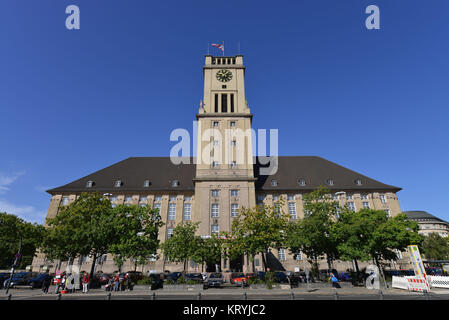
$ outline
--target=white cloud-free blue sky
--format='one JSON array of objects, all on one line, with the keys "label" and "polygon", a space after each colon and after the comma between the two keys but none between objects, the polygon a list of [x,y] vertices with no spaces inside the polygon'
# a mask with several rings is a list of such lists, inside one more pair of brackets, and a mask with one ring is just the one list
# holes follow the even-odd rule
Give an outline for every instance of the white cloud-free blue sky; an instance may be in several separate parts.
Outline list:
[{"label": "white cloud-free blue sky", "polygon": [[[449,192],[447,187],[449,155],[448,141],[449,61],[448,22],[449,0],[375,0],[228,1],[58,0],[1,0],[0,5],[0,138],[0,209],[43,223],[50,197],[44,190],[62,185],[131,156],[168,156],[173,143],[168,139],[174,128],[191,128],[202,94],[202,67],[208,44],[225,40],[226,55],[238,54],[238,42],[246,64],[246,93],[254,118],[254,128],[279,129],[279,155],[318,155],[388,184],[404,188],[398,193],[402,210],[425,210],[449,221]],[[69,31],[65,27],[65,7],[76,3],[81,9],[81,29]],[[381,13],[381,30],[365,29],[365,8],[372,3],[378,5]],[[211,54],[222,53],[209,46]]]}]

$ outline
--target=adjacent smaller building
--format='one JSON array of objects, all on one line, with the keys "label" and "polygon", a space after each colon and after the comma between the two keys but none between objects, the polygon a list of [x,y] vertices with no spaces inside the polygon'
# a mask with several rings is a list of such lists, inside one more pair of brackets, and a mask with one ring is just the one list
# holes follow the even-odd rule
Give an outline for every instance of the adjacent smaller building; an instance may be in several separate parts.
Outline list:
[{"label": "adjacent smaller building", "polygon": [[419,234],[427,236],[431,233],[437,233],[443,237],[447,237],[449,234],[449,223],[425,211],[406,211],[402,213],[407,215],[408,219],[415,221],[419,224]]}]

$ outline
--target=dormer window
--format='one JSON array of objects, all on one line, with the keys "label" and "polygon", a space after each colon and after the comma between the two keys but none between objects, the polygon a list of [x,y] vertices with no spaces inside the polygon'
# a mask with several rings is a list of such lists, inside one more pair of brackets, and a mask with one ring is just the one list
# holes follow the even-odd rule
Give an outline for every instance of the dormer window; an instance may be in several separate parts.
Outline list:
[{"label": "dormer window", "polygon": [[88,181],[86,185],[87,188],[91,188],[94,184],[94,181]]},{"label": "dormer window", "polygon": [[276,180],[271,180],[271,186],[278,186],[278,181]]},{"label": "dormer window", "polygon": [[178,187],[180,184],[178,180],[173,180],[171,185],[173,186],[171,187]]},{"label": "dormer window", "polygon": [[328,178],[327,183],[329,186],[333,186],[334,184],[334,180],[333,179],[329,179]]},{"label": "dormer window", "polygon": [[306,184],[306,183],[305,179],[301,178],[298,180],[298,184],[301,186],[305,186]]},{"label": "dormer window", "polygon": [[144,187],[146,188],[150,186],[150,181],[149,180],[145,180],[144,183]]},{"label": "dormer window", "polygon": [[114,186],[117,188],[122,186],[122,181],[120,180],[118,180],[116,181]]},{"label": "dormer window", "polygon": [[356,185],[362,185],[362,183],[361,179],[356,179],[355,182]]}]

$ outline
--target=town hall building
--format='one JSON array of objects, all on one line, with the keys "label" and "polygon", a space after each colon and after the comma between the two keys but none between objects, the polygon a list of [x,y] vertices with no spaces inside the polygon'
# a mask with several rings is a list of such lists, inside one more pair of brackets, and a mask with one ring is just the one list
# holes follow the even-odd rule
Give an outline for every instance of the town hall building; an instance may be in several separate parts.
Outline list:
[{"label": "town hall building", "polygon": [[[198,122],[197,153],[193,159],[175,164],[170,157],[131,157],[72,182],[48,191],[51,195],[47,218],[55,217],[61,208],[71,203],[83,192],[99,192],[109,197],[112,205],[124,204],[147,205],[159,209],[164,224],[159,233],[161,243],[171,236],[175,227],[187,221],[200,222],[199,235],[206,237],[222,231],[229,231],[240,207],[251,208],[259,204],[271,205],[282,197],[285,201],[283,211],[289,213],[291,219],[303,218],[303,195],[324,185],[332,192],[334,199],[356,211],[362,208],[385,210],[391,217],[401,213],[397,195],[401,188],[385,184],[317,156],[279,156],[276,160],[276,170],[267,174],[266,165],[252,156],[253,141],[250,134],[242,137],[233,133],[251,130],[253,116],[247,102],[245,94],[245,68],[242,55],[224,57],[207,55],[203,66],[204,86],[204,95],[196,117]],[[283,248],[271,250],[268,263],[276,270],[298,271],[308,264],[302,254],[292,254]],[[236,261],[221,260],[221,270],[251,272],[263,269],[261,257],[257,256],[252,263],[245,255]],[[150,259],[143,272],[181,271],[184,265],[168,262],[160,252],[157,258]],[[96,271],[110,273],[118,270],[111,256],[105,255],[97,261]],[[33,262],[32,271],[40,271],[55,268],[57,262],[47,261],[43,254],[38,254]],[[82,270],[90,271],[91,262],[87,256],[73,262],[80,265]],[[134,270],[134,263],[130,260],[122,267],[123,271]],[[201,271],[201,267],[189,262],[189,271]],[[352,264],[341,262],[342,271],[352,268]],[[322,268],[327,268],[323,260]]]}]

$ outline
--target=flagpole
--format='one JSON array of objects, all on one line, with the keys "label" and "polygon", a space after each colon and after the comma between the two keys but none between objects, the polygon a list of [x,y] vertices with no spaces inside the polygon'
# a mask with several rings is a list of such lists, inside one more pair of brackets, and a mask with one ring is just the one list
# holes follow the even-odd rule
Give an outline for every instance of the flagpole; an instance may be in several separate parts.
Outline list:
[{"label": "flagpole", "polygon": [[223,45],[223,50],[222,53],[224,57],[224,40],[222,41]]}]

